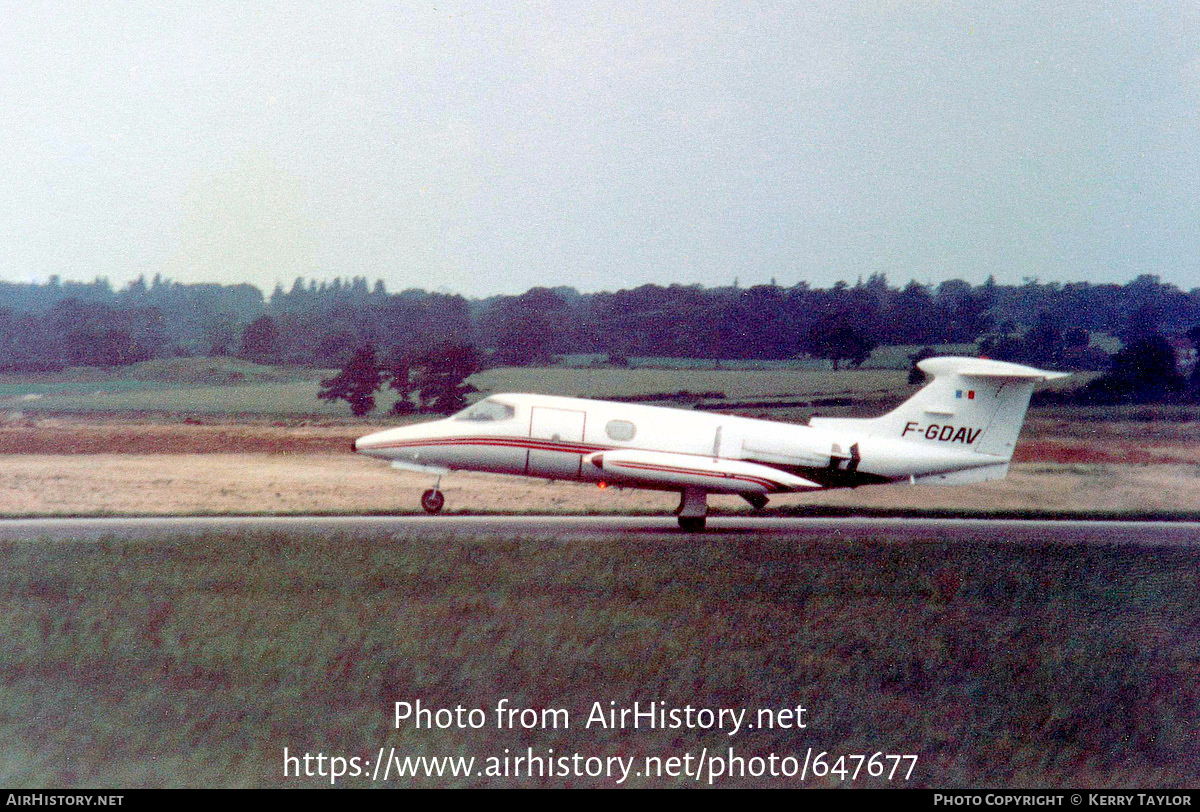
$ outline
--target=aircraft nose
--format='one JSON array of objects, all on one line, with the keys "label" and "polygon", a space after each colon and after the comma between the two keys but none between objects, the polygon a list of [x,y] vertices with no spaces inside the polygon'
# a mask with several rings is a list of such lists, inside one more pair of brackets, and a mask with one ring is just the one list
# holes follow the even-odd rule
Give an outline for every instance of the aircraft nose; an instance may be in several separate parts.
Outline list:
[{"label": "aircraft nose", "polygon": [[[403,429],[389,429],[379,431],[354,439],[351,443],[351,452],[375,457],[388,458],[390,454],[386,447],[389,442],[393,441],[398,438],[397,431],[402,433]],[[381,449],[381,444],[386,448]]]}]

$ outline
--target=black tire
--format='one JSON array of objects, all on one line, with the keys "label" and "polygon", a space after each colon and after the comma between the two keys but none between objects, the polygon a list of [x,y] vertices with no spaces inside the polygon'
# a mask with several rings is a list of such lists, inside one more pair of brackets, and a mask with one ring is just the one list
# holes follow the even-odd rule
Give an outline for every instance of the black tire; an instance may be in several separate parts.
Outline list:
[{"label": "black tire", "polygon": [[433,489],[429,489],[421,496],[421,506],[428,514],[436,514],[440,512],[444,506],[445,500],[444,496],[440,491]]},{"label": "black tire", "polygon": [[679,516],[678,522],[681,529],[687,532],[698,532],[704,530],[706,522],[706,517],[702,516]]}]

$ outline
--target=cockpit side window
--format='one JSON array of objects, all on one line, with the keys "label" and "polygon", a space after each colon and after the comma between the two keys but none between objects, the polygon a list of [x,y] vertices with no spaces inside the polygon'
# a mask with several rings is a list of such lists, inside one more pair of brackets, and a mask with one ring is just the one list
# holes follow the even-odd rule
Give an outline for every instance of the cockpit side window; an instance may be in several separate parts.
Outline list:
[{"label": "cockpit side window", "polygon": [[515,409],[510,405],[491,399],[485,399],[471,406],[455,415],[453,419],[477,422],[494,422],[508,419],[514,417]]}]

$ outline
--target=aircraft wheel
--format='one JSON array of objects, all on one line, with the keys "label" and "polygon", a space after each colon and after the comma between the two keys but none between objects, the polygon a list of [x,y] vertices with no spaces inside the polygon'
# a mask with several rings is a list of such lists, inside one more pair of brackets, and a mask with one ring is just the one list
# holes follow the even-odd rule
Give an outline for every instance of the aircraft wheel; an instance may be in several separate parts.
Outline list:
[{"label": "aircraft wheel", "polygon": [[705,516],[679,516],[678,521],[680,528],[687,532],[697,532],[701,531],[705,528],[706,520]]},{"label": "aircraft wheel", "polygon": [[426,490],[421,498],[421,506],[428,514],[436,514],[441,511],[445,502],[444,496],[439,490],[433,489]]}]

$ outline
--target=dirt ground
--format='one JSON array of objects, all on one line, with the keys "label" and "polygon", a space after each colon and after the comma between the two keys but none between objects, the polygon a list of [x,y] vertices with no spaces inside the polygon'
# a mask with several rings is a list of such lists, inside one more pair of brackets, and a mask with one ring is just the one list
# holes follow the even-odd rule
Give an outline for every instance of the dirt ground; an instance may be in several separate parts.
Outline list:
[{"label": "dirt ground", "polygon": [[[183,423],[59,417],[15,420],[0,425],[0,515],[204,514],[209,513],[414,512],[420,492],[432,484],[427,476],[395,472],[383,463],[348,453],[351,440],[379,426],[347,421],[309,422]],[[1076,424],[1033,419],[1019,445],[1010,476],[1003,481],[960,487],[894,486],[773,497],[772,506],[822,505],[871,508],[1065,511],[1125,511],[1147,513],[1200,509],[1200,432],[1195,424],[1115,423]],[[449,512],[670,512],[678,501],[674,494],[592,487],[571,483],[455,472],[443,481]],[[712,497],[714,509],[743,510],[746,504],[736,497]]]},{"label": "dirt ground", "polygon": [[364,423],[289,421],[206,422],[194,419],[187,421],[92,419],[71,417],[27,418],[0,423],[0,455],[25,454],[240,454],[255,453],[262,454],[347,453],[351,440],[384,426]]}]

